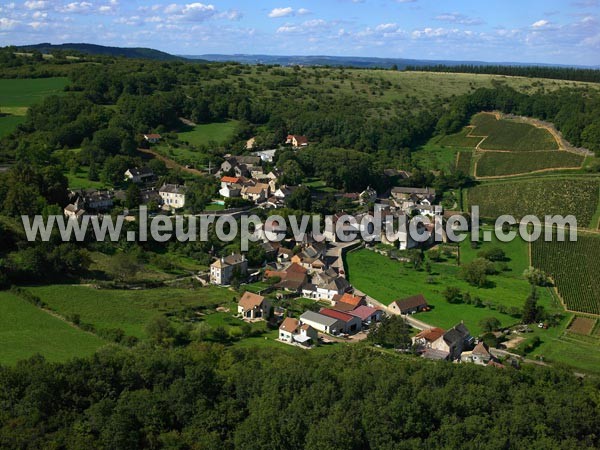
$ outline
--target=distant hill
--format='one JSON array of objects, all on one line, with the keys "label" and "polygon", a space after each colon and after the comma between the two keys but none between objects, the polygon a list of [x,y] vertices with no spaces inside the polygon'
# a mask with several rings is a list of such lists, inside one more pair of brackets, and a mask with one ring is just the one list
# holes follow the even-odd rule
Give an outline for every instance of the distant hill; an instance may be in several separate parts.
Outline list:
[{"label": "distant hill", "polygon": [[67,43],[54,45],[49,43],[43,43],[39,44],[15,47],[22,51],[27,51],[36,50],[42,53],[50,53],[54,51],[76,51],[84,54],[95,55],[115,56],[131,58],[148,59],[163,61],[184,60],[185,58],[173,55],[160,51],[148,48],[127,48],[103,46],[99,45],[82,43]]},{"label": "distant hill", "polygon": [[[393,58],[359,57],[317,56],[287,56],[265,55],[233,54],[235,55],[210,54],[196,56],[190,55],[184,56],[189,59],[201,59],[218,62],[227,62],[232,61],[247,64],[278,64],[284,66],[291,65],[322,66],[347,66],[365,68],[384,68],[388,69],[395,65],[401,70],[411,66],[430,66],[434,65],[455,66],[459,65],[482,66],[495,65],[518,66],[567,67],[563,66],[547,64],[518,63],[514,62],[495,63],[480,61],[425,60]],[[598,68],[596,67],[586,67],[589,68]]]}]

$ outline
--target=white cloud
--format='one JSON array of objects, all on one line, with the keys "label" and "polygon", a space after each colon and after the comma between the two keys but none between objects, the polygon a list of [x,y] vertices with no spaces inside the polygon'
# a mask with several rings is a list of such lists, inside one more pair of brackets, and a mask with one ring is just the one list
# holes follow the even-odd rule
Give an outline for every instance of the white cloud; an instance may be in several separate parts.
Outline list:
[{"label": "white cloud", "polygon": [[217,11],[214,5],[196,2],[183,5],[172,4],[165,7],[164,12],[169,15],[168,20],[181,20],[195,22],[203,21],[217,14]]},{"label": "white cloud", "polygon": [[14,29],[19,23],[18,21],[11,19],[3,17],[1,18],[0,19],[0,31],[9,31]]},{"label": "white cloud", "polygon": [[447,13],[441,14],[435,17],[436,20],[441,21],[455,23],[465,25],[479,25],[483,23],[482,19],[476,18],[472,18],[460,13],[455,12],[451,13]]},{"label": "white cloud", "polygon": [[301,8],[297,10],[297,14],[300,15],[306,15],[311,14],[311,11],[305,8]]},{"label": "white cloud", "polygon": [[40,10],[47,9],[49,5],[49,1],[39,0],[32,0],[24,2],[24,7],[29,10]]},{"label": "white cloud", "polygon": [[549,25],[550,22],[547,20],[543,19],[535,22],[530,26],[533,28],[542,28],[548,25]]},{"label": "white cloud", "polygon": [[399,28],[398,27],[396,23],[388,23],[384,24],[380,24],[374,29],[379,32],[391,32],[395,31]]},{"label": "white cloud", "polygon": [[93,4],[89,2],[74,2],[70,3],[58,8],[58,11],[64,13],[87,13],[92,10]]},{"label": "white cloud", "polygon": [[291,7],[287,7],[283,8],[274,8],[268,15],[268,17],[273,18],[280,18],[290,16],[294,14],[294,9]]}]

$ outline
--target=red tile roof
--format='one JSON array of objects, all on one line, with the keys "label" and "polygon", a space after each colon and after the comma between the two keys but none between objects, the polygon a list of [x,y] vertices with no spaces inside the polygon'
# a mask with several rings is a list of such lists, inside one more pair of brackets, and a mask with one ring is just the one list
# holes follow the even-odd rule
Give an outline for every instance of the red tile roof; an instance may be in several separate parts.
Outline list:
[{"label": "red tile roof", "polygon": [[264,297],[260,296],[260,295],[249,292],[245,292],[239,301],[239,305],[243,307],[246,311],[252,309],[256,307],[260,307],[264,300]]},{"label": "red tile roof", "polygon": [[338,301],[345,303],[350,304],[356,307],[360,305],[365,303],[364,298],[364,297],[357,296],[349,293],[344,293]]},{"label": "red tile roof", "polygon": [[354,316],[342,312],[327,308],[323,308],[320,310],[320,314],[336,319],[340,320],[347,323],[348,322],[354,319]]},{"label": "red tile roof", "polygon": [[422,331],[415,336],[418,339],[424,339],[429,342],[433,342],[435,341],[445,333],[445,330],[435,327],[433,328],[427,329]]},{"label": "red tile roof", "polygon": [[240,180],[240,178],[227,176],[225,176],[221,178],[221,182],[230,183],[238,183]]},{"label": "red tile roof", "polygon": [[296,273],[300,273],[304,274],[308,271],[307,270],[297,263],[292,263],[286,270],[286,272],[291,273],[295,272]]},{"label": "red tile roof", "polygon": [[289,317],[285,319],[284,320],[279,329],[285,331],[292,333],[296,331],[300,323],[297,319]]}]

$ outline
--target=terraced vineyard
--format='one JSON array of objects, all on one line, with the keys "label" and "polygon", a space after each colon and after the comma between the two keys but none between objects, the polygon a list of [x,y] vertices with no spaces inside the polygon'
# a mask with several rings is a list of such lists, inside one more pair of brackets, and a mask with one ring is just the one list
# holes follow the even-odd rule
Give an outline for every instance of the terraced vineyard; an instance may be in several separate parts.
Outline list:
[{"label": "terraced vineyard", "polygon": [[457,153],[456,171],[461,172],[467,175],[471,173],[471,164],[473,156],[473,152],[460,151],[462,152]]},{"label": "terraced vineyard", "polygon": [[548,130],[528,124],[506,119],[498,120],[494,114],[488,113],[480,113],[473,117],[472,123],[475,127],[470,136],[488,136],[479,147],[483,150],[499,150],[519,152],[528,151],[558,150],[558,144],[552,135]]},{"label": "terraced vineyard", "polygon": [[595,228],[597,224],[591,225],[592,219],[597,209],[600,197],[600,178],[552,178],[544,178],[506,181],[482,184],[468,190],[468,206],[479,205],[481,217],[494,218],[506,214],[512,215],[519,219],[526,215],[533,214],[541,218],[547,215],[573,215],[577,218],[579,227],[586,228],[590,227]]},{"label": "terraced vineyard", "polygon": [[584,160],[583,156],[565,151],[543,151],[539,152],[486,152],[482,155],[477,164],[476,177],[492,177],[507,176],[527,173],[544,170],[568,168],[580,168]]},{"label": "terraced vineyard", "polygon": [[574,242],[546,242],[539,240],[532,244],[532,262],[533,266],[541,269],[551,275],[555,282],[556,286],[568,309],[572,311],[593,314],[600,314],[600,286],[597,281],[600,270],[600,237],[587,234],[579,233],[578,240]]}]

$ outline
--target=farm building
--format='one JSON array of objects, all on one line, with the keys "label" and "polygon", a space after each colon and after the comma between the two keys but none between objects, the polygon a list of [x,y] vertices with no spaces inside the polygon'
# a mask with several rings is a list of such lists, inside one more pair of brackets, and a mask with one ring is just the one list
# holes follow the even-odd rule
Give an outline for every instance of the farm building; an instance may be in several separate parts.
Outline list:
[{"label": "farm building", "polygon": [[422,294],[418,294],[418,295],[401,300],[393,301],[389,306],[392,312],[403,315],[416,313],[421,311],[428,306],[427,302]]},{"label": "farm building", "polygon": [[363,305],[362,305],[347,313],[349,314],[358,317],[364,325],[369,325],[375,322],[379,322],[383,316],[383,312],[378,309]]},{"label": "farm building", "polygon": [[344,327],[344,322],[338,319],[330,317],[329,316],[311,311],[305,311],[300,317],[300,322],[304,325],[309,325],[315,329],[322,332],[330,334],[338,334],[343,331]]},{"label": "farm building", "polygon": [[362,328],[362,322],[360,318],[352,315],[348,313],[341,312],[333,309],[327,308],[323,308],[320,310],[320,314],[336,319],[343,323],[343,331],[346,333],[352,333],[360,331]]}]

